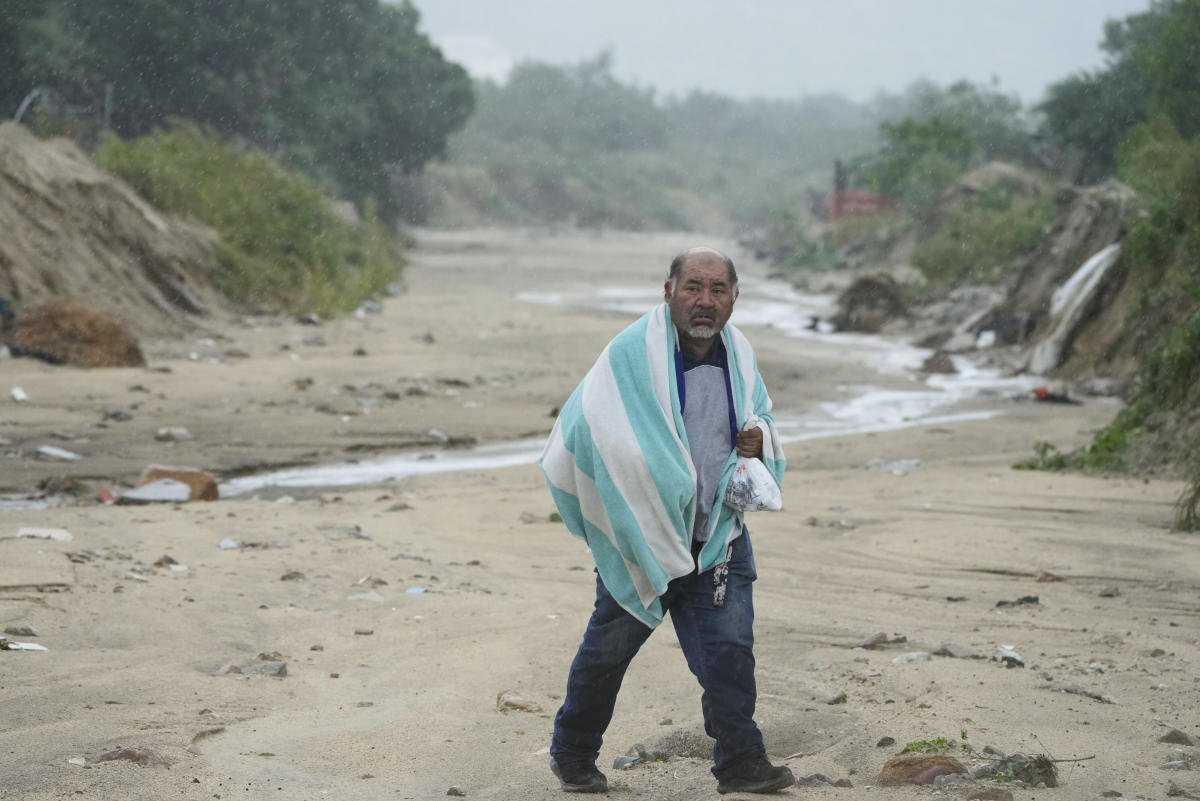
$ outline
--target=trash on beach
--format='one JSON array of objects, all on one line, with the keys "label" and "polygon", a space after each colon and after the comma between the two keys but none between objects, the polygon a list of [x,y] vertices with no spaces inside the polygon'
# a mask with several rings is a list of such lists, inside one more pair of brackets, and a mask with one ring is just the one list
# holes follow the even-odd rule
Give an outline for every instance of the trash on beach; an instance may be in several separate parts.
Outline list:
[{"label": "trash on beach", "polygon": [[189,441],[194,439],[193,435],[187,428],[172,426],[160,427],[155,434],[155,440],[162,442],[174,442]]},{"label": "trash on beach", "polygon": [[65,542],[74,539],[67,529],[51,528],[43,528],[23,527],[18,530],[16,538],[25,538],[46,539]]},{"label": "trash on beach", "polygon": [[1024,667],[1024,663],[1022,658],[1012,645],[998,644],[996,647],[996,654],[994,658],[1003,663],[1006,668],[1019,667]]},{"label": "trash on beach", "polygon": [[1000,608],[1025,605],[1040,605],[1039,596],[1027,595],[1029,596],[1023,596],[1013,601],[1003,600],[997,602],[995,607]]},{"label": "trash on beach", "polygon": [[11,389],[11,396],[15,402],[20,403],[27,401],[28,397],[27,393],[19,386],[16,386]]},{"label": "trash on beach", "polygon": [[65,461],[72,461],[80,459],[80,455],[56,446],[43,445],[37,448],[37,453],[42,456],[53,459]]},{"label": "trash on beach", "polygon": [[1066,392],[1057,393],[1049,391],[1046,386],[1039,386],[1033,390],[1034,399],[1039,402],[1082,405],[1082,401],[1071,398]]},{"label": "trash on beach", "polygon": [[231,538],[227,537],[221,541],[218,545],[219,548],[224,549],[234,549],[238,548],[238,543]]},{"label": "trash on beach", "polygon": [[49,649],[39,644],[14,641],[10,640],[5,637],[0,636],[0,651],[5,650],[47,651]]},{"label": "trash on beach", "polygon": [[190,500],[192,493],[191,487],[184,482],[169,478],[163,478],[151,482],[124,493],[117,500],[118,505],[161,503],[182,503]]},{"label": "trash on beach", "polygon": [[428,588],[422,587],[408,587],[405,592],[408,594],[421,594],[426,592]]}]

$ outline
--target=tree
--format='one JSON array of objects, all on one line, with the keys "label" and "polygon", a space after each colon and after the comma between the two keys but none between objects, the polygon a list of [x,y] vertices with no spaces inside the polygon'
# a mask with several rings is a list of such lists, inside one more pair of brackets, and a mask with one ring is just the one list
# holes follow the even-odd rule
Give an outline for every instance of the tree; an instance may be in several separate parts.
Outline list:
[{"label": "tree", "polygon": [[173,117],[185,117],[278,154],[331,181],[358,201],[375,194],[386,207],[389,171],[412,171],[444,153],[446,137],[464,123],[474,104],[469,78],[461,67],[446,61],[439,50],[417,29],[420,16],[409,0],[396,4],[370,0],[291,0],[286,4],[268,0],[48,0],[35,24],[27,25],[22,36],[25,72],[34,81],[52,86],[74,103],[99,108],[109,85],[113,88],[112,127],[121,136],[137,136],[164,125]]}]

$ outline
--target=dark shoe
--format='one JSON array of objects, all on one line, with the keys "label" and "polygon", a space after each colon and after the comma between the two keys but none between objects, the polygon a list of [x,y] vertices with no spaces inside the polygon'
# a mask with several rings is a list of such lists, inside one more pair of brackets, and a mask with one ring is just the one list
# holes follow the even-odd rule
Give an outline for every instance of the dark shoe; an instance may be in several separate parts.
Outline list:
[{"label": "dark shoe", "polygon": [[796,782],[791,770],[785,766],[773,766],[765,757],[757,757],[739,762],[724,770],[718,778],[718,792],[722,794],[733,792],[766,793],[784,789],[791,786]]},{"label": "dark shoe", "polygon": [[552,758],[550,765],[552,771],[559,779],[564,792],[587,793],[604,793],[608,791],[607,779],[596,767],[593,763],[584,762],[570,763],[560,765]]}]

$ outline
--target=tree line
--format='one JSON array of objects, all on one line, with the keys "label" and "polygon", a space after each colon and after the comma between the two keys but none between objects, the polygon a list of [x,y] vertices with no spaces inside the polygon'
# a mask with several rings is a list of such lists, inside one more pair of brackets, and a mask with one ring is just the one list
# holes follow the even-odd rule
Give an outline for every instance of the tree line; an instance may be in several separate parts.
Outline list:
[{"label": "tree line", "polygon": [[462,67],[449,61],[417,28],[420,16],[411,2],[387,3],[376,0],[290,0],[286,3],[267,0],[0,0],[0,103],[9,116],[37,90],[50,118],[56,110],[77,136],[86,136],[79,126],[105,127],[128,139],[167,126],[174,117],[190,119],[232,141],[252,145],[325,181],[334,191],[360,202],[374,196],[385,211],[395,205],[392,186],[395,176],[414,172],[444,152],[448,135],[463,124],[473,109],[472,83]]}]

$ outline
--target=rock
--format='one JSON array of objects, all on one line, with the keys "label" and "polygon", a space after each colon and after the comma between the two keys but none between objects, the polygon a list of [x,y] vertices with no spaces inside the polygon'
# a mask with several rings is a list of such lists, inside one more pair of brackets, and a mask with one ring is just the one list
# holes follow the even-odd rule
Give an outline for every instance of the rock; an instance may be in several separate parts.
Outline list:
[{"label": "rock", "polygon": [[219,499],[219,490],[215,478],[209,474],[193,468],[158,465],[150,465],[142,473],[137,482],[137,486],[143,486],[162,479],[171,479],[188,485],[190,492],[189,499],[193,501],[214,501]]},{"label": "rock", "polygon": [[1099,597],[1119,597],[1121,594],[1120,587],[1108,587],[1103,589],[1098,593]]},{"label": "rock", "polygon": [[169,478],[163,478],[149,483],[124,493],[116,500],[119,505],[136,505],[156,503],[180,503],[189,501],[193,491],[188,484]]},{"label": "rock", "polygon": [[1003,788],[991,787],[985,787],[981,788],[974,788],[966,790],[962,796],[965,801],[1013,801],[1014,797],[1011,791]]},{"label": "rock", "polygon": [[887,322],[907,314],[898,283],[890,276],[882,274],[859,277],[838,299],[839,310],[832,321],[837,331],[857,331],[877,334]]},{"label": "rock", "polygon": [[523,697],[512,691],[503,691],[497,695],[496,704],[498,710],[504,713],[515,710],[535,713],[539,713],[543,711],[540,705],[533,701]]},{"label": "rock", "polygon": [[133,419],[132,413],[127,409],[120,407],[105,407],[102,412],[102,421],[125,422]]},{"label": "rock", "polygon": [[70,364],[83,367],[144,367],[146,362],[137,341],[122,321],[115,316],[92,306],[74,300],[50,300],[20,314],[8,331],[7,343],[13,355],[35,358],[54,364]]},{"label": "rock", "polygon": [[446,793],[447,796],[460,797],[466,797],[466,792],[457,786],[451,786]]},{"label": "rock", "polygon": [[162,442],[174,442],[189,441],[195,438],[188,429],[183,427],[174,426],[172,427],[161,427],[156,431],[155,440]]},{"label": "rock", "polygon": [[956,374],[958,371],[950,355],[944,351],[938,350],[926,359],[925,359],[920,368],[921,372],[937,374]]},{"label": "rock", "polygon": [[644,745],[636,744],[625,753],[614,759],[613,766],[614,769],[622,770],[631,768],[635,764],[651,761]]},{"label": "rock", "polygon": [[878,632],[869,636],[854,646],[854,648],[873,649],[877,646],[888,643],[888,637],[886,633],[882,632]]},{"label": "rock", "polygon": [[245,675],[264,675],[280,677],[287,677],[286,662],[277,660],[264,660],[250,663],[241,667],[240,672]]},{"label": "rock", "polygon": [[931,660],[931,654],[923,651],[916,651],[902,654],[892,659],[892,663],[897,665],[913,663],[926,662]]},{"label": "rock", "polygon": [[155,750],[144,746],[135,746],[133,747],[124,747],[108,751],[95,756],[92,761],[96,763],[110,761],[129,761],[144,767],[152,767],[156,766],[169,767],[169,762]]},{"label": "rock", "polygon": [[796,779],[794,786],[799,787],[819,787],[830,786],[834,783],[828,777],[820,773],[814,773]]},{"label": "rock", "polygon": [[668,717],[664,717],[659,721],[659,725],[667,726],[673,724],[673,719]]},{"label": "rock", "polygon": [[354,629],[354,635],[367,636],[373,635],[374,632],[373,629],[364,627],[359,627]]},{"label": "rock", "polygon": [[[1197,746],[1197,740],[1189,735],[1177,729],[1171,729],[1168,733],[1159,738],[1157,742],[1191,746]],[[17,632],[6,629],[5,632],[12,634],[19,634],[22,632]]]},{"label": "rock", "polygon": [[842,788],[853,788],[854,785],[852,783],[849,779],[844,778],[834,781],[832,784],[833,787]]},{"label": "rock", "polygon": [[40,633],[34,627],[27,625],[11,625],[4,628],[4,633],[11,636],[32,637],[39,637]]},{"label": "rock", "polygon": [[1173,780],[1168,781],[1167,797],[1177,797],[1189,799],[1200,799],[1200,786],[1194,786],[1189,789],[1182,787]]},{"label": "rock", "polygon": [[945,656],[958,659],[971,659],[980,658],[978,653],[970,647],[950,642],[946,642],[941,645],[939,649],[934,652],[936,655]]},{"label": "rock", "polygon": [[826,704],[831,705],[846,704],[848,699],[846,692],[841,692],[827,699]]},{"label": "rock", "polygon": [[937,775],[944,775],[952,773],[967,773],[967,768],[956,759],[944,754],[900,754],[888,760],[884,765],[877,781],[881,786],[895,786],[912,782],[917,783],[930,784]]},{"label": "rock", "polygon": [[301,572],[297,570],[289,570],[281,576],[280,581],[296,581],[305,580],[306,576]]},{"label": "rock", "polygon": [[876,747],[889,747],[894,745],[896,741],[893,737],[889,736],[885,736],[877,740]]}]

